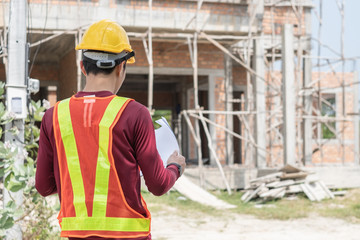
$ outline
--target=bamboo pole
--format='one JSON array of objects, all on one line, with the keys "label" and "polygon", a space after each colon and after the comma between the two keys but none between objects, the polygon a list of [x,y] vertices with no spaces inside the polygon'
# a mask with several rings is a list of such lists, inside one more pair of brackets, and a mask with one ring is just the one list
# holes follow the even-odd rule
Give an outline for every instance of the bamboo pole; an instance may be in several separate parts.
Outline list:
[{"label": "bamboo pole", "polygon": [[[239,139],[243,140],[247,142],[254,143],[249,139],[247,139],[239,134],[236,133],[230,130],[229,130],[225,127],[223,127],[223,126],[216,123],[206,118],[204,118],[204,121],[210,124],[211,125],[212,125],[221,129],[235,137]],[[192,113],[188,114],[192,117],[196,118],[197,119],[201,120],[199,116],[196,114],[190,114]]]},{"label": "bamboo pole", "polygon": [[187,111],[186,110],[182,112],[183,115],[186,121],[186,123],[187,123],[191,133],[194,139],[197,146],[201,144],[201,143],[198,138],[196,134],[192,124],[187,114]]},{"label": "bamboo pole", "polygon": [[[243,67],[249,72],[253,75],[257,77],[261,80],[266,82],[267,81],[263,77],[258,74],[246,64],[238,58],[235,56],[227,49],[226,48],[203,32],[202,33],[201,31],[200,36],[205,38],[221,50],[228,55]],[[272,86],[268,86],[272,88],[273,88],[277,93],[279,90]]]},{"label": "bamboo pole", "polygon": [[232,193],[230,186],[227,180],[222,167],[219,159],[217,155],[215,150],[213,149],[212,144],[211,136],[209,132],[208,128],[204,120],[204,118],[201,110],[199,113],[199,117],[202,123],[208,142],[208,146],[214,158],[219,169],[221,175],[225,184],[229,195],[233,194]]},{"label": "bamboo pole", "polygon": [[[203,120],[208,123],[223,130],[229,134],[235,137],[250,143],[254,146],[261,149],[261,150],[266,151],[268,151],[264,148],[262,148],[257,145],[254,139],[255,138],[246,139],[248,138],[243,137],[237,133],[234,132],[221,125],[217,124],[206,118],[203,119]],[[190,114],[190,116],[201,120],[201,119],[198,115],[194,114]],[[200,115],[200,112],[199,113]]]},{"label": "bamboo pole", "polygon": [[[200,135],[198,135],[194,129],[188,116],[186,111],[183,111],[182,113],[184,117],[192,135],[197,146],[197,149],[200,149],[200,157],[201,155],[201,142]],[[203,171],[203,167],[202,160],[200,165],[200,162],[198,163],[199,169],[200,187],[205,187],[205,181]],[[199,154],[198,155],[199,157]]]},{"label": "bamboo pole", "polygon": [[[34,47],[51,40],[62,35],[72,33],[70,34],[78,35],[78,32],[74,33],[74,31],[72,30],[68,30],[70,31],[66,31],[60,32],[55,34],[40,40],[34,43],[30,44],[30,48]],[[80,31],[79,29],[78,31]]]}]

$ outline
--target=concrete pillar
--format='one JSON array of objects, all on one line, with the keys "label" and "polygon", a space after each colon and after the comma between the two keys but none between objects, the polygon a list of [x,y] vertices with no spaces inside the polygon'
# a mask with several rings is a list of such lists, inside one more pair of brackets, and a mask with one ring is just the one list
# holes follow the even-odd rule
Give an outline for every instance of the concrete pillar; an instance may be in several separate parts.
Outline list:
[{"label": "concrete pillar", "polygon": [[[208,102],[209,110],[215,110],[215,95],[214,97],[215,89],[215,76],[213,75],[209,75],[208,80]],[[213,148],[216,149],[216,130],[214,126],[210,124],[209,125],[209,129],[213,145]],[[210,165],[214,165],[217,163],[212,155],[213,154],[209,154]],[[215,122],[215,114],[209,114],[209,117],[210,121]]]},{"label": "concrete pillar", "polygon": [[303,88],[305,92],[304,91],[303,102],[304,110],[303,117],[304,115],[303,124],[303,130],[302,128],[303,134],[303,161],[304,165],[307,165],[312,163],[312,119],[310,118],[306,118],[312,116],[312,95],[307,86],[311,83],[312,79],[312,62],[310,58],[304,58],[303,69]]},{"label": "concrete pillar", "polygon": [[293,35],[293,26],[290,24],[284,24],[282,31],[282,89],[283,111],[283,128],[284,150],[284,164],[295,164],[296,145],[295,122],[295,87],[294,64],[294,58]]},{"label": "concrete pillar", "polygon": [[[359,161],[360,156],[359,155],[359,115],[354,115],[353,124],[354,122],[354,155],[355,159],[354,160],[354,164],[359,165],[360,162]],[[355,113],[359,112],[359,86],[356,84],[353,85],[354,99],[354,105],[353,110]],[[359,77],[357,72],[354,72],[354,82],[358,82],[359,81]]]},{"label": "concrete pillar", "polygon": [[[27,83],[28,79],[27,72],[28,57],[26,51],[26,46],[27,42],[26,35],[27,3],[26,1],[10,1],[10,10],[8,48],[8,66],[6,86],[7,111],[12,112],[16,115],[15,119],[12,124],[7,124],[4,129],[8,130],[12,127],[16,127],[19,131],[16,137],[7,131],[5,134],[5,141],[14,144],[20,154],[14,161],[14,167],[17,168],[23,166],[25,157],[21,154],[24,150],[23,146],[24,138],[24,120],[27,115]],[[4,208],[9,202],[14,201],[17,208],[21,208],[23,201],[23,190],[15,192],[11,192],[4,189],[3,204]],[[11,228],[6,230],[5,240],[22,240],[21,221],[15,223]],[[14,216],[15,221],[19,219],[19,216]]]},{"label": "concrete pillar", "polygon": [[253,76],[254,93],[255,101],[255,108],[257,113],[255,117],[255,134],[256,142],[258,146],[256,149],[256,166],[259,168],[265,168],[266,166],[266,113],[265,90],[265,84],[264,79],[265,73],[264,69],[265,69],[264,57],[263,40],[262,38],[258,38],[254,40],[254,49],[253,66],[258,76]]},{"label": "concrete pillar", "polygon": [[[233,109],[233,104],[231,100],[233,99],[233,89],[232,68],[232,60],[230,56],[226,54],[224,55],[225,67],[225,105],[226,111],[232,111]],[[226,152],[227,164],[234,164],[234,151],[233,140],[233,136],[227,133],[226,134]],[[226,115],[226,128],[232,131],[233,129],[233,115]]]},{"label": "concrete pillar", "polygon": [[[303,126],[302,130],[303,146],[303,165],[307,165],[312,163],[312,142],[313,134],[312,127],[312,119],[305,117],[307,116],[312,116],[312,97],[311,93],[307,87],[312,81],[312,62],[310,58],[304,58],[303,63],[303,87],[304,91],[303,102],[304,112],[303,114],[304,118],[302,122]],[[310,56],[311,50],[311,8],[305,8],[305,26],[307,39],[305,48],[306,56]]]}]

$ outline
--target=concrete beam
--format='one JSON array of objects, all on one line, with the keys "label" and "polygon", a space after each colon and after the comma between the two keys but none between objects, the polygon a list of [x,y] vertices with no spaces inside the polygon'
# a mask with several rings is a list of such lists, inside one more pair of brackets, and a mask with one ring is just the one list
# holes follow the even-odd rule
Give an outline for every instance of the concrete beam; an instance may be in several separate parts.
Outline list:
[{"label": "concrete beam", "polygon": [[296,143],[295,124],[295,87],[294,64],[294,59],[293,36],[293,26],[290,24],[284,24],[282,32],[282,90],[283,110],[283,126],[284,148],[284,164],[295,164]]},{"label": "concrete beam", "polygon": [[263,80],[265,76],[265,70],[264,55],[263,42],[261,38],[259,38],[254,40],[254,51],[255,53],[253,59],[253,65],[255,70],[258,75],[253,77],[255,102],[255,109],[257,113],[255,117],[255,134],[256,142],[258,146],[256,149],[256,166],[259,168],[266,168],[266,151],[263,149],[266,149],[266,113],[265,90],[265,83]]},{"label": "concrete beam", "polygon": [[[192,76],[193,72],[193,68],[169,68],[163,67],[165,68],[154,67],[154,74],[163,75],[178,75],[185,76],[187,75]],[[201,76],[208,76],[212,75],[217,76],[224,76],[224,71],[220,69],[219,70],[215,69],[205,69],[199,68],[198,71],[198,75]],[[139,67],[127,66],[127,73],[132,74],[148,74],[150,68],[146,67]]]},{"label": "concrete beam", "polygon": [[[47,17],[46,29],[55,29],[59,30],[66,29],[76,29],[80,27],[85,26],[102,19],[112,19],[120,23],[122,26],[146,29],[148,22],[148,12],[147,3],[143,4],[144,8],[138,8],[135,6],[131,5],[130,1],[116,1],[102,0],[97,3],[89,2],[81,2],[81,4],[69,4],[64,1],[59,1],[60,4],[53,3],[46,8],[47,3],[29,3],[32,14],[32,28],[37,29],[43,29],[45,20]],[[204,31],[221,32],[225,32],[241,34],[247,33],[249,29],[249,18],[246,13],[247,5],[234,7],[240,8],[244,8],[244,11],[238,11],[245,14],[233,15],[219,14],[209,11],[203,10],[199,11],[198,17],[199,21],[198,24]],[[185,7],[179,6],[178,12],[170,8],[153,7],[153,14],[157,17],[153,19],[153,28],[178,30],[179,32],[183,31],[190,19],[194,18],[194,12],[196,4],[190,3]],[[234,4],[229,4],[229,8],[233,8]],[[8,8],[8,4],[4,3],[5,7]]]}]

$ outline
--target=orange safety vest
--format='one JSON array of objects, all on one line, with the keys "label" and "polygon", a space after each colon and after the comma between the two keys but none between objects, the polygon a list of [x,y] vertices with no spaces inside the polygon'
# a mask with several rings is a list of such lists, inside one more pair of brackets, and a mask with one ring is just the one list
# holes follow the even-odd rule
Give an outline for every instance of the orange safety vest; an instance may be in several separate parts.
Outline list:
[{"label": "orange safety vest", "polygon": [[131,99],[114,96],[108,97],[72,97],[57,103],[54,108],[53,123],[60,172],[61,192],[61,206],[58,218],[61,228],[61,237],[81,237],[96,236],[112,238],[132,238],[148,236],[150,232],[151,216],[142,197],[140,198],[147,213],[146,217],[135,211],[127,204],[115,166],[112,151],[112,130]]}]

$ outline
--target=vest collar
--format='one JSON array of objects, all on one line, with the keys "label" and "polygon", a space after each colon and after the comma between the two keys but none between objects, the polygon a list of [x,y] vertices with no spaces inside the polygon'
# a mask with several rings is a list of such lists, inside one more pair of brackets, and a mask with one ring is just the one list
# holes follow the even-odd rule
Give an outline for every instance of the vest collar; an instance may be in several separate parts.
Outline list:
[{"label": "vest collar", "polygon": [[95,97],[106,97],[114,95],[112,92],[108,91],[104,91],[88,92],[80,91],[74,96],[77,97],[83,97],[91,95],[95,95]]}]

